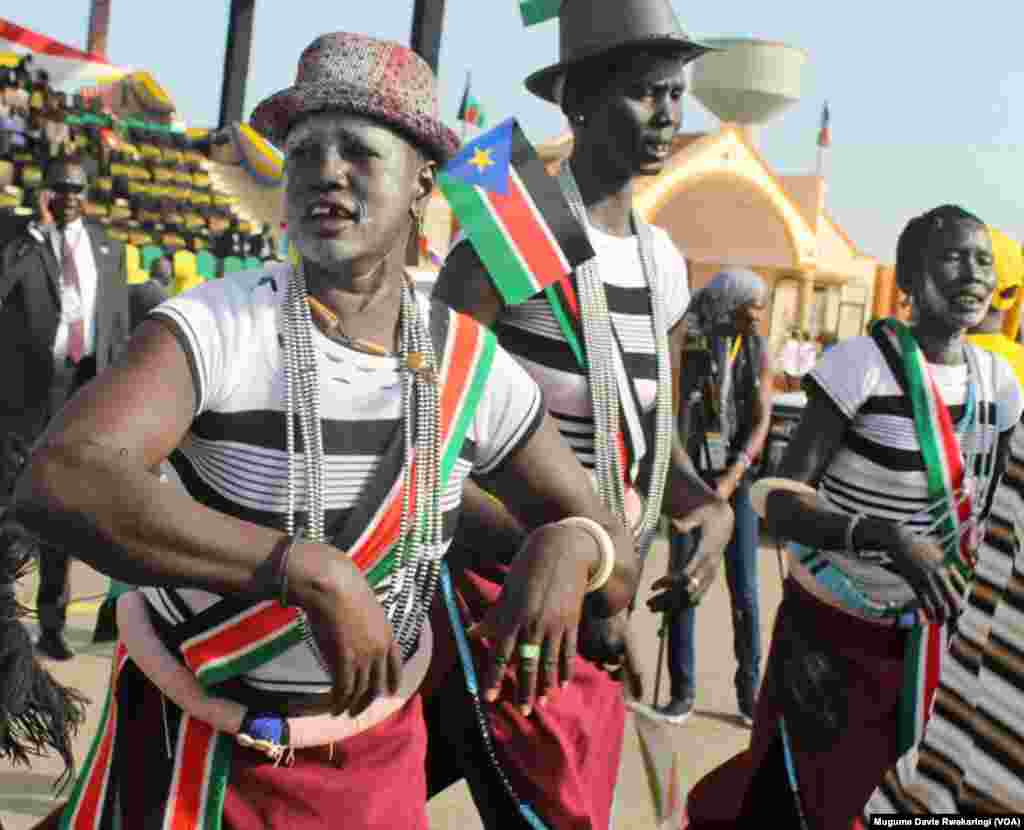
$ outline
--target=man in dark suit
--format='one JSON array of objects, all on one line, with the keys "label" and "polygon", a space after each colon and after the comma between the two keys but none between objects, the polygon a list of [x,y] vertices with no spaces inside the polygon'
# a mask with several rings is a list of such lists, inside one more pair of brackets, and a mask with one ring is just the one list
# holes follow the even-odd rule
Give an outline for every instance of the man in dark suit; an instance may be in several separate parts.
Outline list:
[{"label": "man in dark suit", "polygon": [[[45,183],[50,200],[41,222],[30,223],[4,245],[0,258],[0,358],[4,368],[0,394],[0,436],[14,435],[33,443],[49,421],[75,391],[109,365],[127,339],[132,327],[133,288],[127,284],[124,247],[105,236],[103,228],[81,217],[88,180],[80,161],[60,158],[48,167]],[[70,592],[68,558],[46,553],[40,563],[40,584],[37,602],[41,632],[37,647],[40,652],[58,660],[73,656],[62,635]],[[158,287],[147,284],[146,298],[139,297],[134,304],[150,306],[162,299]]]}]

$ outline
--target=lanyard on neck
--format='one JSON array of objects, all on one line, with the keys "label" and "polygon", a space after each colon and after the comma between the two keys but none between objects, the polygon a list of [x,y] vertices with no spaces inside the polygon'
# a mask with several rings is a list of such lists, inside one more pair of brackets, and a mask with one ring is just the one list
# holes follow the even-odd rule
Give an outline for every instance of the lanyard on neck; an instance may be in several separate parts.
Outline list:
[{"label": "lanyard on neck", "polygon": [[742,335],[738,335],[734,340],[729,356],[729,362],[730,364],[734,363],[742,344],[743,339]]}]

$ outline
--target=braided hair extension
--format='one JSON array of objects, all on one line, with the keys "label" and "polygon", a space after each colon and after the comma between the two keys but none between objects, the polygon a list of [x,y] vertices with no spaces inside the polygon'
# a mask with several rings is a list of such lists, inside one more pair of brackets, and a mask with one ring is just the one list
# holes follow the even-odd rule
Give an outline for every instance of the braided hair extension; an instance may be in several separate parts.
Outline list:
[{"label": "braided hair extension", "polygon": [[974,223],[984,228],[985,224],[980,218],[958,206],[946,204],[935,208],[909,221],[898,238],[896,261],[896,283],[905,294],[910,294],[909,288],[922,272],[932,235],[951,224],[962,222]]},{"label": "braided hair extension", "polygon": [[30,570],[39,553],[37,543],[14,522],[8,520],[0,530],[0,759],[10,760],[12,764],[28,766],[32,757],[44,754],[48,749],[57,752],[64,761],[65,769],[57,783],[61,789],[73,779],[74,767],[71,740],[85,719],[85,706],[89,701],[76,690],[60,685],[35,657],[31,639],[22,621],[31,612],[17,600],[15,586]]}]

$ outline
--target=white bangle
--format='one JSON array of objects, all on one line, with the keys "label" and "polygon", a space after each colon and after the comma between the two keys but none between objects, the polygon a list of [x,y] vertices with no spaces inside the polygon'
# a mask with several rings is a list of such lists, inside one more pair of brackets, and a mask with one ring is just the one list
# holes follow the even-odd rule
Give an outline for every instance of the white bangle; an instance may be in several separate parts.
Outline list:
[{"label": "white bangle", "polygon": [[801,495],[817,496],[817,490],[803,482],[777,477],[759,479],[752,487],[750,493],[751,502],[756,513],[762,518],[766,518],[766,504],[768,495],[777,490],[783,490]]},{"label": "white bangle", "polygon": [[861,553],[854,542],[854,537],[855,529],[865,517],[862,513],[852,515],[845,531],[845,544],[844,551],[847,555],[856,557]]},{"label": "white bangle", "polygon": [[586,590],[588,594],[599,590],[604,587],[612,575],[616,561],[615,548],[609,533],[602,525],[590,518],[579,516],[572,516],[555,523],[560,526],[576,527],[588,533],[593,538],[599,549],[601,556],[601,561],[596,573],[589,579]]}]

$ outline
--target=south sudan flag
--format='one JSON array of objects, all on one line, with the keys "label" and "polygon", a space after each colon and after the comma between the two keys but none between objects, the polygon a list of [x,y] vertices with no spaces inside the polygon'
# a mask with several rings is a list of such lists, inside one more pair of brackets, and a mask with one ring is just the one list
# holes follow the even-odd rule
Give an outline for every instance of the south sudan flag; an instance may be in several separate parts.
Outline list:
[{"label": "south sudan flag", "polygon": [[520,0],[519,6],[524,25],[528,27],[559,15],[563,0]]},{"label": "south sudan flag", "polygon": [[462,229],[472,243],[505,302],[509,305],[521,303],[561,279],[594,255],[585,231],[573,215],[555,178],[551,177],[514,119],[508,119],[468,144],[440,173],[439,183]]},{"label": "south sudan flag", "polygon": [[458,120],[480,129],[486,127],[486,116],[482,106],[474,94],[472,93],[469,80],[468,79],[458,113]]}]

